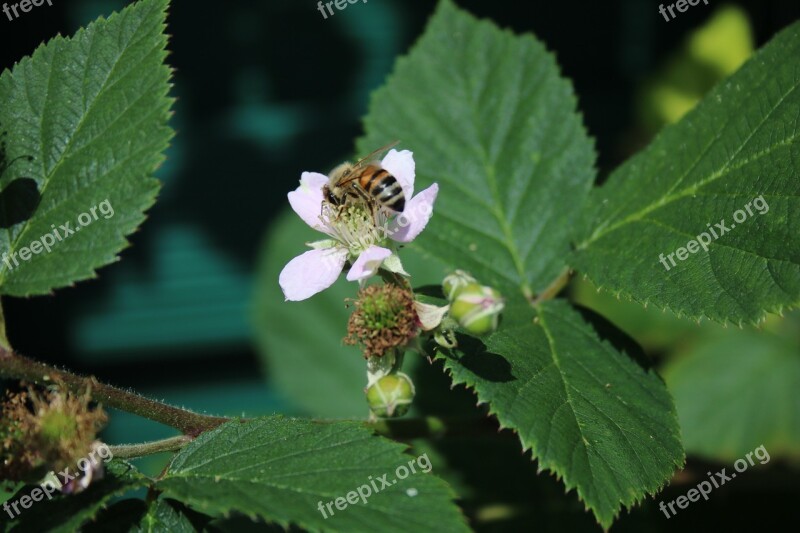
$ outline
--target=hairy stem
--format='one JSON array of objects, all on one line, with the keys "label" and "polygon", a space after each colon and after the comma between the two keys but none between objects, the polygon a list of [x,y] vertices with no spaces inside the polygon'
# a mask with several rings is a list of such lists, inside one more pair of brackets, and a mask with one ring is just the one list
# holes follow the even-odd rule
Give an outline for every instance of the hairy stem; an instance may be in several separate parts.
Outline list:
[{"label": "hairy stem", "polygon": [[167,452],[178,451],[193,439],[186,435],[182,435],[161,440],[137,444],[110,446],[109,448],[114,458],[130,459],[163,452]]},{"label": "hairy stem", "polygon": [[95,378],[77,375],[30,359],[0,347],[0,378],[22,380],[41,385],[56,383],[61,384],[73,392],[79,394],[89,390],[92,398],[106,406],[125,411],[176,428],[188,436],[193,437],[216,427],[230,419],[203,415],[146,398],[137,394],[98,382]]}]

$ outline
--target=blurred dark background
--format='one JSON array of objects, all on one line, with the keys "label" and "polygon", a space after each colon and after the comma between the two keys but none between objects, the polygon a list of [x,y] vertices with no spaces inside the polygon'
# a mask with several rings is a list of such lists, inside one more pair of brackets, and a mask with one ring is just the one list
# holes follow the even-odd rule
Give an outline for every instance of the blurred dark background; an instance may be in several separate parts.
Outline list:
[{"label": "blurred dark background", "polygon": [[[195,409],[227,414],[262,414],[289,409],[285,401],[269,389],[252,340],[251,307],[255,266],[264,232],[285,206],[285,193],[294,188],[303,169],[324,171],[351,154],[371,91],[381,85],[397,55],[403,54],[421,33],[436,1],[369,0],[324,19],[313,0],[173,0],[169,21],[174,82],[176,138],[159,173],[164,185],[160,198],[120,262],[100,270],[100,278],[58,291],[54,297],[4,300],[10,340],[20,352]],[[667,23],[658,12],[657,0],[571,1],[457,0],[460,6],[518,32],[533,32],[555,52],[565,75],[573,80],[588,130],[596,139],[602,177],[647,139],[646,128],[637,122],[637,95],[642,85],[720,5],[716,0],[696,6]],[[10,22],[0,12],[0,69],[6,69],[55,34],[70,35],[80,26],[127,3],[121,0],[56,0]],[[749,15],[755,46],[761,46],[778,30],[800,17],[798,0],[733,1]],[[110,441],[134,441],[161,435],[164,430],[127,416],[117,416],[107,432]]]}]

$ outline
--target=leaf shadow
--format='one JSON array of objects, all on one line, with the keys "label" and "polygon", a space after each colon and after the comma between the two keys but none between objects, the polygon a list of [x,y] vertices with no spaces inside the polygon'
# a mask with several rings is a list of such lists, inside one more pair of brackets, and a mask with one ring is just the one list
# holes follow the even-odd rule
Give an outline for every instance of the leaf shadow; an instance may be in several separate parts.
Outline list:
[{"label": "leaf shadow", "polygon": [[501,355],[489,352],[485,344],[479,339],[461,334],[457,334],[459,356],[450,356],[471,372],[485,380],[497,383],[506,383],[516,380],[511,371],[511,364]]},{"label": "leaf shadow", "polygon": [[[19,177],[7,185],[0,193],[0,228],[7,229],[32,217],[41,200],[36,181],[28,177]],[[6,140],[7,132],[3,132],[0,136],[0,179],[18,161],[32,162],[34,158],[28,155],[21,156],[9,161]]]},{"label": "leaf shadow", "polygon": [[646,371],[649,371],[653,366],[652,362],[645,353],[638,343],[605,317],[588,308],[573,304],[575,309],[580,313],[584,320],[592,326],[599,338],[608,342],[618,351],[625,354],[629,357]]},{"label": "leaf shadow", "polygon": [[441,285],[425,285],[414,289],[414,293],[420,294],[434,298],[445,299],[445,296]]},{"label": "leaf shadow", "polygon": [[7,229],[12,227],[31,218],[36,210],[41,199],[35,180],[28,178],[20,178],[13,181],[0,192],[0,228]]}]

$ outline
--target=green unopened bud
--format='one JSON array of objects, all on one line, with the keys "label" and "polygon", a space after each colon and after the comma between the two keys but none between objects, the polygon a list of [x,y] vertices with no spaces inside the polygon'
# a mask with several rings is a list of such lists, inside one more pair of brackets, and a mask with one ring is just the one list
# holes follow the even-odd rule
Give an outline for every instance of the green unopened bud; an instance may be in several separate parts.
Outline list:
[{"label": "green unopened bud", "polygon": [[448,300],[452,302],[460,290],[470,284],[476,283],[476,279],[466,272],[461,270],[457,270],[445,278],[442,285],[444,294]]},{"label": "green unopened bud", "polygon": [[481,286],[476,283],[471,283],[461,289],[451,305],[450,316],[458,322],[460,326],[473,335],[480,336],[491,333],[497,329],[500,314],[504,308],[504,302],[501,295],[491,287]]},{"label": "green unopened bud", "polygon": [[385,418],[400,417],[406,414],[409,410],[415,394],[415,389],[410,377],[403,373],[385,375],[367,389],[367,400],[371,411],[376,417]]}]

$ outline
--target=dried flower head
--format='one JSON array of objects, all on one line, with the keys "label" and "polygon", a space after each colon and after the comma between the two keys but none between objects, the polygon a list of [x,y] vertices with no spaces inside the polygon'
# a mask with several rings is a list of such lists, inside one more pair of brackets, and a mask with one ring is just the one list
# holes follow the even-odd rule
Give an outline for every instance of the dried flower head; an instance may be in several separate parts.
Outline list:
[{"label": "dried flower head", "polygon": [[348,336],[344,340],[345,344],[353,345],[358,344],[364,346],[364,357],[382,357],[390,350],[404,346],[417,334],[418,322],[412,293],[395,285],[387,284],[370,286],[361,290],[355,303],[356,308],[350,318],[348,325]]},{"label": "dried flower head", "polygon": [[88,391],[80,397],[54,386],[40,392],[32,387],[18,393],[8,393],[6,401],[2,406],[2,425],[0,429],[0,442],[2,446],[0,453],[0,477],[17,481],[29,481],[49,470],[58,471],[74,464],[91,450],[97,433],[108,419],[101,407],[91,407]]}]

